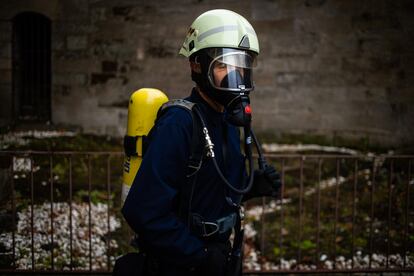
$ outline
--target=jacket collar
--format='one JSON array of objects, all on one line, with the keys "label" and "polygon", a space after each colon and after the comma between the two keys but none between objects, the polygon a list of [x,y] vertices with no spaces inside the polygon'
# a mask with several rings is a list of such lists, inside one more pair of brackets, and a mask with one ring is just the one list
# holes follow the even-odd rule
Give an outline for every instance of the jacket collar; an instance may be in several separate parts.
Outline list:
[{"label": "jacket collar", "polygon": [[214,109],[203,99],[199,93],[196,88],[193,88],[191,94],[191,95],[186,99],[190,101],[198,104],[202,111],[206,116],[208,120],[209,121],[214,125],[218,124],[222,122],[224,117],[224,113],[220,112],[219,112]]}]

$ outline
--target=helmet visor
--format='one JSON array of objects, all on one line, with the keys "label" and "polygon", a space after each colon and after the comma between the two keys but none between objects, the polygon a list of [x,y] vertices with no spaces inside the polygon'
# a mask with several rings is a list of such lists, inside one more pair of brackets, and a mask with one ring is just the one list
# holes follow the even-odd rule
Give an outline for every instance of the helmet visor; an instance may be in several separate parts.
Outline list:
[{"label": "helmet visor", "polygon": [[219,90],[239,92],[242,91],[249,91],[253,89],[252,68],[256,66],[256,54],[247,51],[227,48],[213,48],[206,51],[212,59],[209,68],[208,77],[212,86]]}]

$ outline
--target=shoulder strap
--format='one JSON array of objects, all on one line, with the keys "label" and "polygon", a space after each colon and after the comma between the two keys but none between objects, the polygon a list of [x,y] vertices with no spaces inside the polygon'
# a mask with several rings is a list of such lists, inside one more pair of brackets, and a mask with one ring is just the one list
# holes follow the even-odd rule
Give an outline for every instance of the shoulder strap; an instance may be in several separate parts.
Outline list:
[{"label": "shoulder strap", "polygon": [[162,105],[157,114],[157,121],[170,107],[177,107],[189,111],[192,117],[193,127],[191,142],[191,150],[187,166],[187,173],[186,171],[187,182],[183,189],[180,192],[178,206],[178,216],[189,224],[189,215],[191,207],[191,203],[197,178],[197,173],[201,167],[204,153],[204,140],[202,132],[202,116],[197,104],[183,99],[179,99],[175,100],[172,100]]},{"label": "shoulder strap", "polygon": [[204,151],[202,135],[202,129],[200,120],[200,116],[197,105],[194,103],[186,100],[180,99],[171,100],[166,103],[162,105],[158,112],[156,122],[170,107],[177,107],[186,110],[191,114],[193,125],[192,137],[191,142],[191,149],[190,156],[188,162],[188,168],[187,177],[188,177],[198,172],[199,168],[201,167],[202,159]]},{"label": "shoulder strap", "polygon": [[193,108],[196,104],[192,102],[182,99],[173,99],[163,104],[159,110],[157,116],[157,118],[165,112],[165,110],[171,107],[180,107],[185,109],[189,111],[192,111]]}]

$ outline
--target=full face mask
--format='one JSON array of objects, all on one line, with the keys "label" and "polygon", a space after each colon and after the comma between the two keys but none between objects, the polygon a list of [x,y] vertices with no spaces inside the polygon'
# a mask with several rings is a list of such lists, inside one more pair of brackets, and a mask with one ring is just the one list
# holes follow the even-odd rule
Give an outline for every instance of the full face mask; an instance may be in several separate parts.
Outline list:
[{"label": "full face mask", "polygon": [[198,84],[202,91],[211,98],[225,107],[226,115],[228,122],[237,126],[249,126],[251,121],[251,112],[249,94],[254,88],[252,77],[252,70],[255,65],[256,55],[250,51],[228,48],[210,48],[202,51],[192,60],[201,64],[201,73],[192,72],[192,79]]}]

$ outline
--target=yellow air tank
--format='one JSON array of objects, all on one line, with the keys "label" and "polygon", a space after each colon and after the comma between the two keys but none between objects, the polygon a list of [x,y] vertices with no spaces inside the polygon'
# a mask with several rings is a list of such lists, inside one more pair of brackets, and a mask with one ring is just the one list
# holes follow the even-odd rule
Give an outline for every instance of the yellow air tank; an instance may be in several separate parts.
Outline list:
[{"label": "yellow air tank", "polygon": [[124,140],[125,155],[123,176],[122,201],[124,201],[130,189],[134,179],[142,162],[143,152],[142,148],[143,144],[143,136],[147,136],[154,124],[158,111],[162,104],[168,101],[168,97],[160,90],[151,88],[143,88],[134,92],[131,96],[129,102],[128,113],[127,134]]}]

